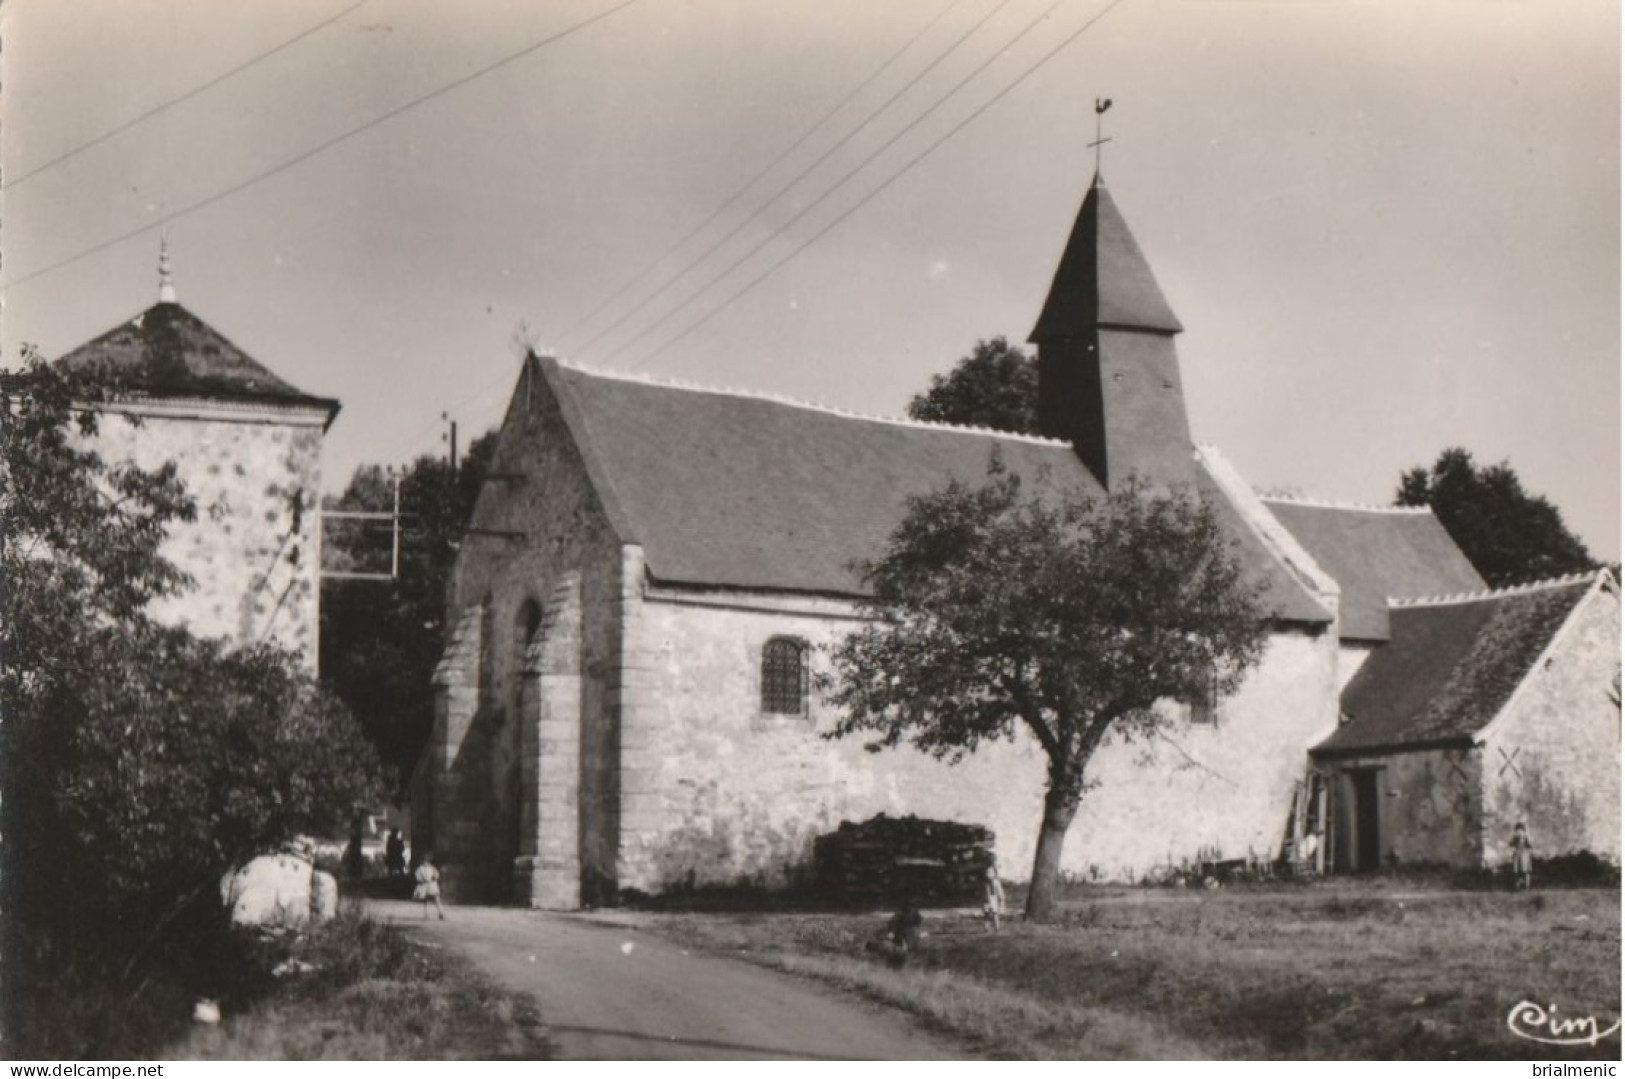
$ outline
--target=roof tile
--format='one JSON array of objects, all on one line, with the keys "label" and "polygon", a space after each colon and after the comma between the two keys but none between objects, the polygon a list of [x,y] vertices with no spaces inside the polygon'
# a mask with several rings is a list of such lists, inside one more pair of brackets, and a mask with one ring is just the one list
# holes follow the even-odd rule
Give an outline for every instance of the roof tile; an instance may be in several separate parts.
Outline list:
[{"label": "roof tile", "polygon": [[1343,506],[1265,497],[1266,506],[1342,589],[1341,633],[1344,638],[1381,641],[1390,638],[1388,599],[1481,591],[1487,586],[1429,510]]},{"label": "roof tile", "polygon": [[[866,591],[851,566],[878,553],[905,513],[907,500],[955,480],[981,483],[993,452],[1041,498],[1104,493],[1069,445],[1053,440],[910,421],[886,420],[738,393],[673,386],[596,373],[543,359],[541,371],[555,389],[595,474],[608,485],[631,534],[622,538],[643,545],[648,572],[658,581],[709,586],[861,596]],[[1325,623],[1331,617],[1273,557],[1213,486],[1208,488],[1227,531],[1237,539],[1244,564],[1265,581],[1267,603],[1280,618]]]},{"label": "roof tile", "polygon": [[337,402],[303,393],[254,360],[233,343],[178,303],[159,302],[138,316],[60,357],[55,364],[60,370],[96,377],[118,378],[126,388],[156,395],[219,398],[309,405],[337,412]]},{"label": "roof tile", "polygon": [[1342,709],[1349,720],[1312,752],[1331,755],[1415,747],[1468,740],[1495,718],[1594,582],[1593,574],[1579,579],[1567,578],[1546,586],[1480,594],[1469,598],[1396,606],[1390,611],[1391,641],[1371,655],[1342,693]]}]

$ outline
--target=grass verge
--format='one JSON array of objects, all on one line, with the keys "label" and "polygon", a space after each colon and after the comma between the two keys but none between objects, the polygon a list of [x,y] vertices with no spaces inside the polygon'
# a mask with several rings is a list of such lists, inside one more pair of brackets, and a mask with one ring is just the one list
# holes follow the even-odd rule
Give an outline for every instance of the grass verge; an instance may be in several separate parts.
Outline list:
[{"label": "grass verge", "polygon": [[167,1059],[252,1060],[545,1059],[552,1055],[532,1000],[495,987],[460,959],[365,916],[357,906],[346,906],[338,918],[277,949],[278,961],[308,964],[309,970],[286,974],[235,1013],[231,999],[220,1002],[224,1018],[218,1026],[196,1026],[163,1053]]},{"label": "grass verge", "polygon": [[1518,1039],[1507,1028],[1508,1013],[1521,999],[1557,1005],[1566,1017],[1594,1014],[1605,1028],[1620,1012],[1620,894],[1615,888],[1516,894],[1335,883],[1311,887],[1223,889],[1219,891],[1119,890],[1070,901],[1059,925],[1014,924],[994,935],[970,917],[942,913],[928,920],[928,938],[905,970],[893,971],[865,956],[863,947],[884,925],[884,915],[842,913],[641,915],[640,922],[665,937],[837,984],[906,1009],[994,1056],[1023,1058],[1446,1059],[1620,1058],[1618,1034],[1595,1046],[1557,1049]]}]

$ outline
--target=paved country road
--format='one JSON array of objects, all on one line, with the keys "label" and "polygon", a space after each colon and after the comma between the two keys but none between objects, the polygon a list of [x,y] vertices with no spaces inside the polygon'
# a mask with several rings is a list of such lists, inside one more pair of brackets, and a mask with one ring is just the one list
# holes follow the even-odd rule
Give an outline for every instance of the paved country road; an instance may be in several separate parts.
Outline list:
[{"label": "paved country road", "polygon": [[450,907],[447,921],[424,921],[418,903],[373,900],[368,905],[376,917],[397,922],[432,943],[457,950],[498,983],[534,996],[549,1037],[564,1059],[959,1059],[962,1054],[905,1015],[819,985],[728,958],[694,953],[636,930],[590,923],[580,918],[503,908]]}]

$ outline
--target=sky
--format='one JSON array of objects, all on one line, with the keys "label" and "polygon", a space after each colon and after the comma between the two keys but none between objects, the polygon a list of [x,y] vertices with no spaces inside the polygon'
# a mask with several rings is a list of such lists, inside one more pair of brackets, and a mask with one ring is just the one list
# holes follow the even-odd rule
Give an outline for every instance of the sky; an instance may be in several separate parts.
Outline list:
[{"label": "sky", "polygon": [[1102,174],[1187,331],[1178,340],[1192,427],[1260,488],[1370,504],[1391,502],[1400,474],[1459,444],[1484,463],[1506,460],[1602,558],[1620,558],[1620,10],[1608,0],[626,0],[7,0],[0,8],[0,355],[14,365],[25,341],[58,356],[155,303],[160,230],[167,230],[179,301],[289,382],[344,404],[326,442],[324,485],[339,490],[357,465],[445,452],[446,412],[466,442],[498,421],[526,344],[589,367],[768,392],[889,415],[985,337],[1027,338],[1095,165],[1095,99],[1109,96]]}]

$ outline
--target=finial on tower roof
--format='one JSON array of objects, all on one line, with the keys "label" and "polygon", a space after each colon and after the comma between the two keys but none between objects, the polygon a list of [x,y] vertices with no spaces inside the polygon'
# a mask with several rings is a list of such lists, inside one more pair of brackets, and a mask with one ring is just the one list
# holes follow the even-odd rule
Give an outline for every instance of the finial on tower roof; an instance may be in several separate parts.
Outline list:
[{"label": "finial on tower roof", "polygon": [[1112,140],[1108,137],[1102,137],[1102,123],[1101,116],[1112,107],[1112,98],[1096,98],[1095,103],[1095,111],[1097,122],[1096,139],[1087,145],[1096,150],[1095,183],[1101,182],[1101,145]]},{"label": "finial on tower roof", "polygon": [[167,229],[161,235],[159,263],[159,303],[177,303],[176,297],[167,240]]}]

